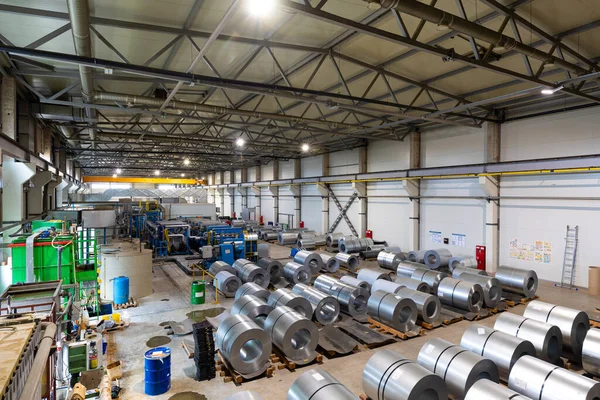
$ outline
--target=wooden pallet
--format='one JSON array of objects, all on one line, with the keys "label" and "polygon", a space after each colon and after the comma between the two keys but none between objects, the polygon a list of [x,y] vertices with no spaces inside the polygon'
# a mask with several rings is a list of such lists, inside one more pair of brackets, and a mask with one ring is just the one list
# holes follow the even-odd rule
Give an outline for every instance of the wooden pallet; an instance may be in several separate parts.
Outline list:
[{"label": "wooden pallet", "polygon": [[270,358],[271,363],[277,365],[277,369],[281,370],[285,368],[292,372],[294,372],[297,368],[302,367],[316,363],[321,365],[323,362],[323,354],[317,354],[314,360],[306,364],[299,365],[295,362],[287,358],[280,350],[273,346],[273,353],[271,353]]},{"label": "wooden pallet", "polygon": [[395,337],[397,337],[403,340],[406,340],[410,338],[423,335],[424,331],[420,329],[417,335],[413,336],[390,327],[380,322],[376,321],[371,318],[368,318],[368,322],[371,326],[375,330],[380,333],[386,333]]},{"label": "wooden pallet", "polygon": [[417,324],[423,328],[428,330],[432,330],[440,327],[444,325],[444,321],[442,320],[438,320],[437,322],[431,323],[426,322],[418,319]]},{"label": "wooden pallet", "polygon": [[246,382],[264,377],[272,377],[276,367],[269,366],[265,372],[259,376],[250,379],[246,378],[234,370],[229,365],[222,356],[220,352],[217,352],[218,356],[218,360],[216,362],[216,369],[218,376],[223,378],[224,383],[234,382],[236,385],[240,385],[244,382]]},{"label": "wooden pallet", "polygon": [[501,312],[507,311],[509,307],[506,301],[500,301],[495,308],[486,308],[493,314],[497,314]]},{"label": "wooden pallet", "polygon": [[596,328],[600,328],[600,321],[590,320],[590,326]]},{"label": "wooden pallet", "polygon": [[506,303],[508,307],[514,307],[521,304],[526,304],[531,301],[539,299],[539,296],[535,295],[537,296],[531,297],[533,298],[521,297],[513,300],[507,299],[503,299],[502,301]]},{"label": "wooden pallet", "polygon": [[458,316],[448,319],[443,319],[443,325],[448,325],[456,323],[464,320],[464,316]]},{"label": "wooden pallet", "polygon": [[362,393],[359,396],[360,400],[370,400],[370,399],[366,394]]},{"label": "wooden pallet", "polygon": [[136,307],[138,306],[138,302],[132,297],[130,297],[127,303],[121,304],[114,304],[113,302],[113,307],[115,310],[128,309],[126,308]]},{"label": "wooden pallet", "polygon": [[[185,352],[188,358],[189,359],[193,359],[195,354],[195,351],[193,347],[191,347],[190,348],[190,343],[189,343],[184,339],[181,344],[181,345]],[[194,345],[193,341],[192,343],[192,346]]]}]

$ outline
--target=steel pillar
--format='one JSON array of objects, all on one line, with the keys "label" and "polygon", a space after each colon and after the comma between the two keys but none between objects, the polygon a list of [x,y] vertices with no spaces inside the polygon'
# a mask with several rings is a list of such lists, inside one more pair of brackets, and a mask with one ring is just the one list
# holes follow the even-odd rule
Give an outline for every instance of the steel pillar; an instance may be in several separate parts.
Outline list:
[{"label": "steel pillar", "polygon": [[1,105],[1,116],[0,120],[2,123],[2,132],[10,138],[17,141],[17,120],[18,116],[17,109],[17,94],[16,89],[17,85],[14,77],[4,76],[1,83],[0,99]]},{"label": "steel pillar", "polygon": [[500,157],[501,141],[501,124],[496,122],[488,122],[486,128],[486,163],[497,163],[501,161]]},{"label": "steel pillar", "polygon": [[233,216],[233,214],[235,211],[235,188],[229,187],[225,189],[230,199],[230,216]]},{"label": "steel pillar", "polygon": [[366,183],[362,182],[354,182],[352,185],[359,197],[359,220],[358,233],[360,237],[364,237],[367,229],[367,209],[368,205],[367,198],[367,188]]},{"label": "steel pillar", "polygon": [[480,186],[487,196],[493,197],[497,199],[488,199],[486,206],[486,235],[485,239],[486,253],[486,270],[489,272],[496,272],[499,262],[499,204],[500,200],[496,198],[499,196],[499,181],[494,177],[479,177],[479,182]]},{"label": "steel pillar", "polygon": [[328,233],[329,229],[329,204],[330,200],[329,196],[329,192],[325,184],[318,183],[316,186],[321,196],[322,202],[322,209],[321,228],[321,232],[324,234]]},{"label": "steel pillar", "polygon": [[420,247],[420,201],[419,197],[420,193],[420,180],[404,180],[402,183],[404,189],[408,195],[410,200],[409,209],[409,220],[407,225],[408,229],[408,238],[409,248],[413,250],[418,250]]}]

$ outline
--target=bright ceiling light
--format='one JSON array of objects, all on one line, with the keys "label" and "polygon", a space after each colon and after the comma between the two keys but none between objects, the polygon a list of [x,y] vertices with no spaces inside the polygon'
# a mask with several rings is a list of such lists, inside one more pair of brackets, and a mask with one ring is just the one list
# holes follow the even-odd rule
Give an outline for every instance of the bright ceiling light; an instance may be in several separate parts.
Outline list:
[{"label": "bright ceiling light", "polygon": [[552,95],[557,92],[563,89],[564,88],[562,85],[555,88],[545,88],[541,90],[541,93],[544,95]]},{"label": "bright ceiling light", "polygon": [[160,175],[160,171],[159,170],[155,170],[154,173],[155,176],[159,176]]},{"label": "bright ceiling light", "polygon": [[190,160],[186,158],[186,159],[183,160],[183,164],[186,166],[190,165]]},{"label": "bright ceiling light", "polygon": [[116,174],[121,174],[122,173],[122,169],[121,168],[117,168],[116,170]]},{"label": "bright ceiling light", "polygon": [[117,178],[117,174],[113,174],[112,177],[113,178]]},{"label": "bright ceiling light", "polygon": [[181,173],[181,175],[180,175],[182,178],[185,177],[185,173]]},{"label": "bright ceiling light", "polygon": [[239,148],[240,147],[244,146],[245,142],[246,141],[242,138],[240,137],[236,140],[236,144]]},{"label": "bright ceiling light", "polygon": [[308,152],[310,150],[310,146],[309,145],[305,143],[306,144],[301,145],[303,146],[301,147],[303,152]]},{"label": "bright ceiling light", "polygon": [[248,0],[247,2],[248,10],[250,14],[256,17],[265,17],[273,13],[276,5],[276,0]]}]

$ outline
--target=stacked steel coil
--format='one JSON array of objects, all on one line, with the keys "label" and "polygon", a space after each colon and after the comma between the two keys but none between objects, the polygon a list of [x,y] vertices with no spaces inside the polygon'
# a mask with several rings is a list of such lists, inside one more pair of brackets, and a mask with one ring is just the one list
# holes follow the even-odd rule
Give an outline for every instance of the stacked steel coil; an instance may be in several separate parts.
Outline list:
[{"label": "stacked steel coil", "polygon": [[277,283],[281,279],[283,272],[283,266],[280,261],[269,258],[260,258],[257,263],[258,266],[263,269],[269,273],[271,283]]},{"label": "stacked steel coil", "polygon": [[357,253],[361,251],[367,250],[367,247],[374,245],[373,239],[367,238],[348,238],[344,237],[338,240],[338,245],[340,252],[345,253]]},{"label": "stacked steel coil", "polygon": [[375,291],[376,291],[380,290],[389,293],[397,293],[403,286],[397,283],[386,280],[377,280],[372,284],[370,290],[372,295]]},{"label": "stacked steel coil", "polygon": [[338,245],[338,241],[344,237],[342,233],[328,233],[326,236],[326,245],[329,247],[337,247]]},{"label": "stacked steel coil", "polygon": [[314,237],[310,238],[298,239],[297,244],[298,249],[311,250],[315,250],[317,245]]},{"label": "stacked steel coil", "polygon": [[347,275],[340,277],[340,281],[347,284],[355,287],[359,287],[364,289],[370,291],[370,285],[367,281],[361,280],[358,279]]},{"label": "stacked steel coil", "polygon": [[225,297],[234,297],[236,292],[242,284],[241,280],[235,275],[225,270],[220,272],[215,275],[216,286],[217,290],[221,292]]},{"label": "stacked steel coil", "polygon": [[273,231],[267,231],[263,232],[259,232],[263,241],[270,241],[277,240],[278,238],[279,232]]},{"label": "stacked steel coil", "polygon": [[424,263],[431,269],[437,269],[441,267],[446,267],[452,257],[451,252],[445,248],[440,248],[442,249],[429,250],[425,252],[424,257]]},{"label": "stacked steel coil", "polygon": [[413,279],[401,277],[396,277],[394,282],[402,286],[425,293],[429,294],[433,294],[433,289],[425,282],[418,281]]},{"label": "stacked steel coil", "polygon": [[443,304],[472,312],[476,312],[480,311],[483,303],[483,290],[479,284],[469,282],[450,278],[445,278],[440,283],[438,287],[437,296]]},{"label": "stacked steel coil", "polygon": [[314,288],[303,284],[298,284],[293,287],[293,292],[303,297],[311,303],[313,310],[313,319],[324,325],[331,325],[337,320],[340,310],[339,302],[331,295],[325,294]]},{"label": "stacked steel coil", "polygon": [[459,267],[455,267],[452,271],[452,277],[456,279],[459,279],[460,275],[463,274],[471,274],[483,276],[488,276],[488,275],[486,271],[473,268],[466,268],[458,266]]},{"label": "stacked steel coil", "polygon": [[363,269],[358,272],[357,277],[358,280],[364,281],[368,282],[370,288],[373,283],[378,279],[391,281],[391,278],[389,274],[369,269]]},{"label": "stacked steel coil", "polygon": [[492,308],[496,307],[500,301],[502,297],[502,286],[498,280],[492,277],[485,276],[468,273],[461,273],[458,279],[464,280],[470,282],[479,284],[482,287],[484,296],[484,302],[485,306]]},{"label": "stacked steel coil", "polygon": [[359,264],[359,260],[356,256],[345,253],[337,253],[335,257],[338,261],[339,265],[347,268],[351,271],[353,271],[357,269]]},{"label": "stacked steel coil", "polygon": [[267,304],[265,300],[252,295],[243,295],[236,300],[233,304],[230,311],[230,315],[239,315],[237,314],[245,315],[252,319],[258,326],[263,327],[267,317],[273,309],[273,307]]},{"label": "stacked steel coil", "polygon": [[309,267],[293,262],[289,262],[284,265],[283,272],[283,277],[289,282],[293,284],[302,283],[309,284],[312,278],[312,273]]},{"label": "stacked steel coil", "polygon": [[323,264],[322,271],[332,273],[336,272],[339,268],[339,262],[336,258],[336,257],[332,255],[324,254],[320,253],[319,256],[321,257]]},{"label": "stacked steel coil", "polygon": [[428,284],[431,288],[434,294],[438,294],[438,288],[442,280],[448,277],[447,273],[437,271],[429,270],[415,270],[410,278],[414,280],[424,282]]},{"label": "stacked steel coil", "polygon": [[416,304],[412,299],[381,291],[377,291],[370,296],[368,303],[368,313],[371,318],[397,330],[404,332],[410,331],[416,324],[418,314]]},{"label": "stacked steel coil", "polygon": [[298,232],[298,237],[297,235],[298,240],[304,239],[313,238],[316,236],[316,232],[312,230],[306,230]]},{"label": "stacked steel coil", "polygon": [[365,251],[361,251],[358,253],[358,257],[363,260],[374,259],[376,259],[378,256],[380,252],[380,250],[363,250]]},{"label": "stacked steel coil", "polygon": [[396,270],[397,276],[400,277],[411,278],[412,274],[417,270],[428,270],[427,266],[421,263],[418,263],[404,260],[397,264]]},{"label": "stacked steel coil", "polygon": [[596,377],[600,376],[600,330],[596,329],[590,329],[587,334],[582,347],[582,364],[585,371],[592,375],[596,376]]},{"label": "stacked steel coil", "polygon": [[264,288],[267,288],[270,282],[270,276],[267,271],[254,264],[250,262],[244,264],[240,267],[236,268],[235,263],[233,264],[236,269],[238,278],[239,277],[241,281],[245,283],[249,282],[253,282]]},{"label": "stacked steel coil", "polygon": [[451,271],[453,271],[455,267],[470,268],[474,269],[477,268],[477,261],[475,257],[471,256],[461,256],[457,257],[452,257],[449,261],[448,266]]},{"label": "stacked steel coil", "polygon": [[279,232],[278,235],[278,244],[281,245],[293,245],[297,243],[298,237],[298,233],[296,232]]},{"label": "stacked steel coil", "polygon": [[313,310],[311,303],[307,299],[292,291],[286,288],[281,288],[272,293],[269,297],[268,301],[268,305],[274,308],[286,306],[293,309],[300,314],[308,318],[312,318]]},{"label": "stacked steel coil", "polygon": [[503,386],[486,379],[481,379],[473,384],[469,390],[464,400],[483,400],[481,399],[490,400],[533,400],[528,397],[523,396],[518,393]]},{"label": "stacked steel coil", "polygon": [[500,281],[503,286],[503,289],[507,292],[513,293],[524,296],[528,298],[534,298],[538,287],[538,277],[534,270],[523,270],[504,266],[500,266],[497,270],[495,277]]},{"label": "stacked steel coil", "polygon": [[309,268],[312,274],[317,274],[323,267],[323,261],[319,254],[305,250],[302,250],[297,252],[294,256],[294,262],[301,264]]},{"label": "stacked steel coil", "polygon": [[270,295],[270,291],[252,282],[249,282],[242,285],[235,293],[235,300],[237,300],[241,297],[245,295],[250,295],[255,296],[264,300],[267,301]]},{"label": "stacked steel coil", "polygon": [[277,347],[290,360],[300,365],[310,363],[317,356],[316,349],[319,338],[319,332],[314,323],[290,307],[282,306],[276,308],[270,313],[265,322],[265,330],[271,338],[273,345]]},{"label": "stacked steel coil", "polygon": [[425,322],[430,323],[435,323],[441,318],[441,304],[439,298],[433,295],[405,287],[402,287],[395,295],[405,298],[409,298],[415,302],[417,309],[419,318]]},{"label": "stacked steel coil", "polygon": [[411,262],[419,263],[424,264],[424,261],[426,250],[419,250],[417,251],[411,251],[407,253],[407,260]]},{"label": "stacked steel coil", "polygon": [[320,368],[315,368],[304,373],[294,381],[287,394],[287,400],[358,400],[358,397],[353,394],[348,388],[343,385],[327,372]]},{"label": "stacked steel coil", "polygon": [[331,295],[337,299],[340,305],[342,311],[352,316],[359,316],[367,313],[367,304],[370,294],[367,290],[348,285],[336,279],[326,275],[321,275],[314,281],[314,287],[318,290]]},{"label": "stacked steel coil", "polygon": [[225,271],[229,272],[234,275],[236,274],[236,271],[232,266],[225,262],[221,261],[214,261],[209,268],[209,270],[210,274],[214,276],[220,272]]},{"label": "stacked steel coil", "polygon": [[377,261],[380,267],[392,270],[396,270],[398,264],[406,258],[404,253],[397,253],[389,252],[384,250],[379,252],[377,256]]}]

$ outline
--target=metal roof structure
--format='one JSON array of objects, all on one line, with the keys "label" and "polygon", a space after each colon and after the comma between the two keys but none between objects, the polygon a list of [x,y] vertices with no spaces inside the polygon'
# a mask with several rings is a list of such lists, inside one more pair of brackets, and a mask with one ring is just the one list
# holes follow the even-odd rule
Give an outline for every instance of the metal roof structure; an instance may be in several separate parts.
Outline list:
[{"label": "metal roof structure", "polygon": [[[126,0],[0,0],[0,73],[17,77],[22,94],[40,103],[33,113],[55,130],[86,175],[107,175],[120,167],[126,174],[149,175],[156,169],[175,175],[182,173],[197,175],[357,147],[372,139],[403,140],[409,133],[448,126],[479,128],[487,121],[498,121],[599,104],[600,2],[593,0]],[[273,12],[260,16],[258,11],[272,1]],[[541,88],[554,92],[551,96],[541,95]]]}]

